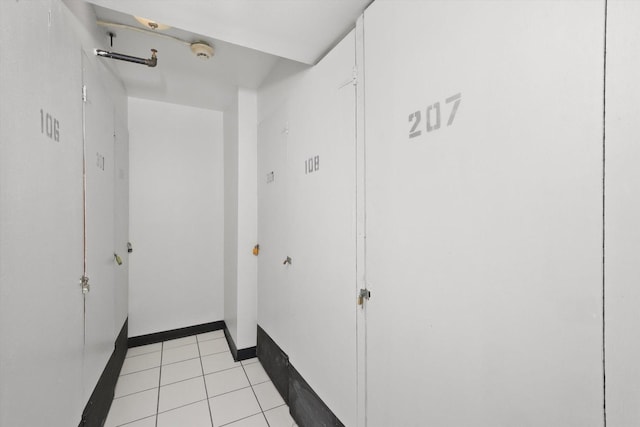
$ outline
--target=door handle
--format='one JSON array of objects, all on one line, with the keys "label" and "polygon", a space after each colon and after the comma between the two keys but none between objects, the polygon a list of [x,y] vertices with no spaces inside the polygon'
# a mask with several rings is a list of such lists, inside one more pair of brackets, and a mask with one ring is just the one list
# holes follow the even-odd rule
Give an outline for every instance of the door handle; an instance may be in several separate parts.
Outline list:
[{"label": "door handle", "polygon": [[291,257],[287,256],[283,263],[283,265],[288,265],[286,264],[290,265],[292,264],[292,260]]}]

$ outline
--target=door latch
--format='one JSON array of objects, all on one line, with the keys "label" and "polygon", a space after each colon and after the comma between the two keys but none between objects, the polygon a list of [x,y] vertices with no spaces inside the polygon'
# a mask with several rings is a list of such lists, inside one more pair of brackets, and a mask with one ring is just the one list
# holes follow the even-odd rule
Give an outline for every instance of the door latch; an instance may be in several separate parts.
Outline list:
[{"label": "door latch", "polygon": [[288,265],[286,264],[290,265],[292,264],[292,260],[291,257],[287,256],[283,263],[283,265]]},{"label": "door latch", "polygon": [[87,294],[90,290],[89,277],[85,275],[83,275],[80,280],[81,287],[82,291],[83,294]]},{"label": "door latch", "polygon": [[363,306],[365,298],[367,300],[369,300],[371,296],[371,292],[367,289],[360,289],[358,297],[358,305]]}]

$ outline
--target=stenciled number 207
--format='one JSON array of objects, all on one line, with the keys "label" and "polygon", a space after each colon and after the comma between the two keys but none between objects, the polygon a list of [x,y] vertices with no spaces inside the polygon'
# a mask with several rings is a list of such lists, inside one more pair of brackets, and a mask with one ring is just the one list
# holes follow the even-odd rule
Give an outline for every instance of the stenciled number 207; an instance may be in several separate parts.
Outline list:
[{"label": "stenciled number 207", "polygon": [[[440,129],[441,125],[441,111],[440,102],[437,102],[427,107],[425,116],[426,128],[427,133]],[[420,136],[422,133],[422,111],[416,111],[408,115],[408,120],[410,125],[409,134],[409,138],[414,138]],[[461,101],[461,93],[458,93],[445,99],[445,105],[452,104],[449,114],[446,126],[451,126],[454,120]]]}]

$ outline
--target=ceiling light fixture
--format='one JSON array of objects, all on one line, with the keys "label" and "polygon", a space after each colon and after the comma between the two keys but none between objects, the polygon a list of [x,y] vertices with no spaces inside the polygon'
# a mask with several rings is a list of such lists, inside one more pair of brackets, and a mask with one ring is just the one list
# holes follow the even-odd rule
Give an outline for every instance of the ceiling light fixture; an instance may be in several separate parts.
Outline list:
[{"label": "ceiling light fixture", "polygon": [[140,23],[146,27],[151,29],[154,30],[162,31],[171,28],[170,26],[163,24],[159,23],[155,21],[140,17],[136,16],[135,15],[135,19]]}]

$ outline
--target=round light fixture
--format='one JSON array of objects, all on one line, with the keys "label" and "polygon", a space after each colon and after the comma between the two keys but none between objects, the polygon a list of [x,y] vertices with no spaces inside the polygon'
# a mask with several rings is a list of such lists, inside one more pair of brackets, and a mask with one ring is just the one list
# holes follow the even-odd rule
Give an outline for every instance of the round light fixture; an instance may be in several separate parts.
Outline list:
[{"label": "round light fixture", "polygon": [[193,42],[190,46],[193,53],[199,58],[205,60],[210,59],[214,55],[214,51],[213,47],[208,44],[204,42]]},{"label": "round light fixture", "polygon": [[154,21],[144,18],[136,16],[135,15],[135,19],[140,23],[147,28],[154,30],[158,30],[160,31],[169,29],[171,27],[167,25],[158,23],[159,22]]}]

